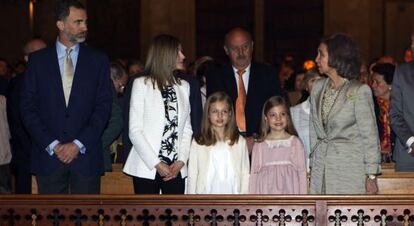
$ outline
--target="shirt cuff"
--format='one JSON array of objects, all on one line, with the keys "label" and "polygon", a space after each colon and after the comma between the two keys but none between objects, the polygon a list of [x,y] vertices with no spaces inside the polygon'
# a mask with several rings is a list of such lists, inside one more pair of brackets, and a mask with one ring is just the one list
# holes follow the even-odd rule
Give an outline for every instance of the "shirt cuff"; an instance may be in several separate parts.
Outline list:
[{"label": "shirt cuff", "polygon": [[46,146],[46,150],[51,157],[54,153],[54,149],[59,142],[58,140],[54,140],[47,148]]},{"label": "shirt cuff", "polygon": [[412,151],[411,146],[414,142],[414,136],[410,137],[407,141],[406,144],[408,148],[408,153],[410,153]]},{"label": "shirt cuff", "polygon": [[78,147],[79,149],[81,154],[85,154],[86,150],[85,146],[78,140],[76,139],[72,142],[75,143]]}]

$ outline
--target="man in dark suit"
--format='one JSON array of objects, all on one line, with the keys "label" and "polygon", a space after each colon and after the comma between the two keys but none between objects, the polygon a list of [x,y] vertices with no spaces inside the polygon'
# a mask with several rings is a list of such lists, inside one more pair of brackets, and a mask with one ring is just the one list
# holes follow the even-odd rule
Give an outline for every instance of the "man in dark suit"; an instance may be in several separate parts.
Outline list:
[{"label": "man in dark suit", "polygon": [[[395,71],[391,91],[390,112],[389,114],[391,126],[397,137],[393,155],[396,163],[395,170],[398,171],[414,172],[414,107],[412,99],[414,95],[414,61],[405,63],[397,67]],[[414,51],[414,31],[411,36],[411,47]]]},{"label": "man in dark suit", "polygon": [[277,95],[282,95],[276,71],[272,67],[252,61],[253,43],[250,33],[240,28],[234,28],[226,34],[224,49],[230,60],[231,64],[223,67],[214,69],[208,72],[206,77],[207,81],[207,96],[218,91],[224,91],[231,97],[235,105],[236,119],[240,133],[248,138],[249,149],[250,151],[253,143],[252,136],[259,134],[262,107],[265,101],[272,96]]},{"label": "man in dark suit", "polygon": [[[30,159],[30,154],[31,142],[29,134],[23,124],[21,114],[20,107],[21,98],[20,94],[24,80],[24,74],[19,74],[10,81],[9,90],[7,101],[7,109],[8,119],[11,136],[12,158],[11,164],[13,173],[15,177],[14,184],[15,182],[15,193],[20,194],[30,194],[32,186],[31,180]],[[25,61],[27,61],[29,54],[38,50],[45,48],[46,46],[45,42],[40,39],[36,38],[28,41],[24,47]]]},{"label": "man in dark suit", "polygon": [[77,0],[62,0],[57,2],[56,13],[56,24],[59,30],[59,35],[55,45],[33,53],[30,57],[22,93],[21,109],[24,123],[27,128],[32,139],[31,156],[31,168],[37,179],[39,193],[47,194],[60,193],[68,193],[82,194],[100,193],[100,177],[103,172],[103,158],[101,136],[106,125],[111,110],[112,96],[109,72],[109,62],[106,55],[92,48],[82,44],[86,39],[87,29],[87,16],[84,6]]}]

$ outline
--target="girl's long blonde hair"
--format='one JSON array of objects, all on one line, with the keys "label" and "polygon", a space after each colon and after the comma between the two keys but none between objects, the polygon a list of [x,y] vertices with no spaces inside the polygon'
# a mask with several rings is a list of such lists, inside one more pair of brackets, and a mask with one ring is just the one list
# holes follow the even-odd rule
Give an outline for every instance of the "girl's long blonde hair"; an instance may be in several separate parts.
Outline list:
[{"label": "girl's long blonde hair", "polygon": [[263,107],[262,111],[261,128],[259,142],[261,142],[265,140],[270,131],[270,127],[269,124],[266,119],[266,116],[270,110],[272,108],[276,106],[283,106],[285,109],[287,113],[288,117],[288,121],[286,130],[289,134],[297,136],[297,133],[293,125],[290,112],[289,107],[287,103],[283,97],[279,96],[273,96],[266,101]]},{"label": "girl's long blonde hair", "polygon": [[230,145],[232,145],[238,141],[239,137],[238,129],[236,123],[234,110],[231,98],[227,94],[223,92],[216,92],[210,95],[206,101],[205,107],[203,113],[201,128],[201,132],[195,139],[198,144],[207,146],[214,145],[218,141],[216,132],[214,130],[209,119],[209,114],[212,104],[214,103],[223,101],[227,103],[229,107],[229,120],[225,128],[225,138],[230,140]]}]

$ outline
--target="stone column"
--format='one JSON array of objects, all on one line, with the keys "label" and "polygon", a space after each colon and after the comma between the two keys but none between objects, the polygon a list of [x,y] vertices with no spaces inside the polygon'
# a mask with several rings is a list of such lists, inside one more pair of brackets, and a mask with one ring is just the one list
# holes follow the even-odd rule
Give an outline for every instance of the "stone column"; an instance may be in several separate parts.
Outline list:
[{"label": "stone column", "polygon": [[181,40],[184,53],[189,63],[194,60],[196,56],[195,55],[196,36],[195,31],[195,0],[141,0],[141,52],[141,58],[145,59],[151,39],[157,35],[164,33],[173,35],[177,37]]}]

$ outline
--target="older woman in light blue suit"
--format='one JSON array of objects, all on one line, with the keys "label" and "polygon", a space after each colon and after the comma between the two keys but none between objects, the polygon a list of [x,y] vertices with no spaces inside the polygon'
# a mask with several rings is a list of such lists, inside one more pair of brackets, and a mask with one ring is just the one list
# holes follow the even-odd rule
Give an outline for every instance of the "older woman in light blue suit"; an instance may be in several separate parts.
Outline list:
[{"label": "older woman in light blue suit", "polygon": [[328,76],[314,83],[310,98],[311,104],[311,114],[310,141],[311,145],[310,164],[311,169],[310,192],[314,194],[373,194],[378,191],[376,177],[380,172],[380,150],[378,132],[375,117],[372,93],[370,88],[357,80],[360,66],[360,55],[357,46],[349,36],[342,34],[335,34],[322,40],[319,46],[316,60],[320,73]]}]

